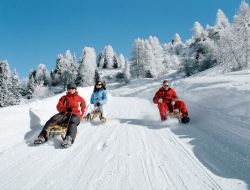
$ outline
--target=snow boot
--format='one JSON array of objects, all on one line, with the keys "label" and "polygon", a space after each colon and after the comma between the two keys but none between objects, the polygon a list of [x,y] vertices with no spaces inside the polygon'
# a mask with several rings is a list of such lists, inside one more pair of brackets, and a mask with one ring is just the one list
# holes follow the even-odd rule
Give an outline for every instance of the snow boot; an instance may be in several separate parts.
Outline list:
[{"label": "snow boot", "polygon": [[101,117],[100,121],[101,119],[101,123],[104,123],[108,120],[104,117]]},{"label": "snow boot", "polygon": [[181,118],[181,122],[186,124],[187,123],[191,120],[190,119],[188,116],[185,116]]},{"label": "snow boot", "polygon": [[66,137],[62,143],[61,146],[65,148],[69,148],[72,144],[72,138],[70,136],[66,136]]},{"label": "snow boot", "polygon": [[90,121],[91,120],[90,115],[91,114],[88,114],[82,118],[84,122],[85,121]]},{"label": "snow boot", "polygon": [[45,137],[41,136],[39,136],[34,142],[35,145],[37,145],[45,143],[47,141]]}]

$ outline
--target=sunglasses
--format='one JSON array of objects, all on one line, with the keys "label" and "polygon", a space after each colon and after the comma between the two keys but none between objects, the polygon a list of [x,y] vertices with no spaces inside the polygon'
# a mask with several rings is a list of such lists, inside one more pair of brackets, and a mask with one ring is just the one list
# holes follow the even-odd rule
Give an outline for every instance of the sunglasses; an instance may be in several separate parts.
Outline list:
[{"label": "sunglasses", "polygon": [[97,84],[97,86],[102,86],[102,84]]},{"label": "sunglasses", "polygon": [[74,88],[70,88],[67,90],[74,90],[72,89],[77,90]]},{"label": "sunglasses", "polygon": [[170,85],[163,85],[164,87],[168,87]]}]

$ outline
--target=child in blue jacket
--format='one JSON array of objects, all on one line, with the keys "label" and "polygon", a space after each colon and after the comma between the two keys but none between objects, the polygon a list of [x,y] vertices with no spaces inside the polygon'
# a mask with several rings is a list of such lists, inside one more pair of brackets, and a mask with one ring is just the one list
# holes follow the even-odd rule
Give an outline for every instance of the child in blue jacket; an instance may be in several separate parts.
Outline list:
[{"label": "child in blue jacket", "polygon": [[85,114],[85,118],[86,116],[89,120],[89,114],[94,111],[100,111],[102,115],[101,120],[101,121],[105,122],[107,117],[106,105],[107,101],[107,93],[104,82],[98,81],[97,81],[95,85],[94,90],[91,96],[90,101],[91,104],[87,106],[87,108]]}]

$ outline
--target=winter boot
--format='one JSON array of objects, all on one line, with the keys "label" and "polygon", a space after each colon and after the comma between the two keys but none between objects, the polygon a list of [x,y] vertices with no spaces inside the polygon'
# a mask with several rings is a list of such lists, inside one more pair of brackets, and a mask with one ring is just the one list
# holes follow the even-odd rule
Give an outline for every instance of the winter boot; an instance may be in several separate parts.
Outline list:
[{"label": "winter boot", "polygon": [[41,136],[39,136],[34,142],[35,145],[42,144],[46,142],[47,141],[45,137]]},{"label": "winter boot", "polygon": [[185,116],[181,118],[181,122],[184,123],[188,123],[190,120],[191,119],[187,116]]},{"label": "winter boot", "polygon": [[85,121],[89,121],[90,119],[90,114],[88,114],[82,118],[84,122]]},{"label": "winter boot", "polygon": [[101,122],[104,123],[108,120],[104,117],[101,117]]},{"label": "winter boot", "polygon": [[66,137],[62,143],[61,146],[65,148],[67,148],[71,146],[72,144],[72,138],[70,136],[66,136]]}]

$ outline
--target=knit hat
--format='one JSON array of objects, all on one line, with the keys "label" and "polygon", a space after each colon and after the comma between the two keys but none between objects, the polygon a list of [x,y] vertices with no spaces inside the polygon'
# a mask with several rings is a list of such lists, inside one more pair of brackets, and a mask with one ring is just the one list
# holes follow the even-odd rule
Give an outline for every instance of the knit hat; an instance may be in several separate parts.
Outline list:
[{"label": "knit hat", "polygon": [[77,88],[76,84],[72,83],[69,83],[67,86],[67,90],[72,89],[77,89]]}]

